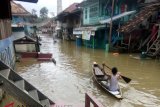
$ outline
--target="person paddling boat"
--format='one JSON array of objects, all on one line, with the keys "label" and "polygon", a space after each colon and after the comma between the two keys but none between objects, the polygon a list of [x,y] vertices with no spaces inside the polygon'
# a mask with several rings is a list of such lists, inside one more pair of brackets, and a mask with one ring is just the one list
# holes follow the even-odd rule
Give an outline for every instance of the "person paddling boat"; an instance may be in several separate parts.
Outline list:
[{"label": "person paddling boat", "polygon": [[118,81],[120,78],[121,80],[120,71],[119,73],[116,67],[113,67],[111,71],[111,74],[107,74],[109,77],[109,84],[106,84],[107,88],[111,91],[115,91],[119,90]]},{"label": "person paddling boat", "polygon": [[118,75],[119,73],[117,71],[117,69],[113,68],[113,74],[112,71],[111,73],[109,68],[108,70],[107,68],[106,73],[103,68],[105,67],[101,68],[95,61],[93,64],[93,76],[95,80],[104,90],[112,95],[118,99],[122,99],[122,92],[119,85],[118,84],[118,79],[122,78]]}]

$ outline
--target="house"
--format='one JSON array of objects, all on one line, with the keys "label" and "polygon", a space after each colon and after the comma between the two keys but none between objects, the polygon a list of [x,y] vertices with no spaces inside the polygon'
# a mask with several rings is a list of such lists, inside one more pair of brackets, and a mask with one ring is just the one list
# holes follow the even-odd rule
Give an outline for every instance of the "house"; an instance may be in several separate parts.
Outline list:
[{"label": "house", "polygon": [[[121,43],[123,36],[118,33],[117,30],[121,24],[122,24],[128,21],[133,15],[136,11],[135,11],[137,8],[137,0],[132,0],[128,1],[122,0],[115,0],[114,5],[112,5],[112,0],[86,0],[81,3],[81,7],[83,8],[83,22],[82,27],[74,30],[76,30],[81,32],[81,37],[85,46],[93,48],[97,48],[108,49],[108,43],[111,42],[111,44],[113,47]],[[110,27],[111,21],[113,26],[111,30]],[[111,37],[109,36],[111,33]],[[114,12],[113,13],[113,14],[110,13]],[[112,14],[112,18],[111,16]]]},{"label": "house", "polygon": [[60,13],[57,15],[57,19],[59,22],[61,26],[60,31],[58,36],[61,37],[63,37],[63,39],[71,40],[75,40],[75,35],[73,33],[73,29],[81,26],[81,18],[82,12],[80,6],[79,8],[79,3],[74,3],[68,7]]},{"label": "house", "polygon": [[55,33],[56,23],[54,18],[50,18],[52,19],[49,19],[44,23],[40,25],[37,26],[39,31],[41,31],[41,33],[46,33],[52,35],[53,35],[54,31]]},{"label": "house", "polygon": [[25,36],[25,37],[15,40],[14,40],[13,44],[14,44],[15,51],[16,53],[20,53],[35,52],[39,52],[40,50],[39,49],[39,45],[41,44],[37,43],[37,41],[28,36]]},{"label": "house", "polygon": [[38,38],[37,34],[36,36],[36,31],[34,30],[37,30],[32,28],[34,28],[32,24],[30,23],[31,19],[32,21],[33,15],[26,10],[23,6],[12,1],[11,0],[12,18],[12,33],[13,31],[12,35],[14,47],[16,55],[17,57],[17,54],[21,56],[24,56],[22,55],[28,53],[28,56],[32,55],[34,52],[34,58],[36,54],[37,56],[37,52],[41,51],[40,50],[39,46],[40,44]]},{"label": "house", "polygon": [[20,4],[16,3],[12,1],[11,1],[12,17],[12,31],[15,32],[23,32],[24,34],[16,36],[17,35],[14,35],[16,40],[17,39],[18,39],[26,35],[29,36],[35,37],[33,36],[36,36],[31,34],[34,34],[34,29],[32,29],[33,27],[34,26],[30,23],[33,18],[35,17],[30,13]]},{"label": "house", "polygon": [[[137,49],[137,50],[147,54],[148,56],[152,57],[156,57],[160,55],[160,24],[159,26],[160,20],[160,13],[159,8],[160,10],[160,4],[158,0],[144,0],[140,2],[139,5],[141,7],[139,12],[137,12],[137,14],[133,18],[123,25],[118,29],[118,32],[122,33],[125,35],[130,35],[129,46],[134,48],[129,48],[132,49]],[[136,47],[132,47],[135,46],[136,44]],[[137,39],[134,38],[137,37]]]}]

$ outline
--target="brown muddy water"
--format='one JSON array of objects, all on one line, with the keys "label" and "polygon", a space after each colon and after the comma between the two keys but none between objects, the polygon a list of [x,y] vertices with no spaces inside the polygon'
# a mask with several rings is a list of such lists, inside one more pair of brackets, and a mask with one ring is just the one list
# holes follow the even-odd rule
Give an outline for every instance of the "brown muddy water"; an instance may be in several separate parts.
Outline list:
[{"label": "brown muddy water", "polygon": [[[135,59],[132,57],[137,55],[131,54],[120,54],[116,56],[111,53],[107,53],[103,50],[91,49],[84,47],[76,47],[75,42],[71,42],[60,40],[55,40],[58,42],[54,43],[52,37],[44,35],[41,35],[42,39],[41,44],[42,42],[41,51],[44,52],[48,52],[53,53],[53,56],[58,64],[54,65],[53,62],[38,62],[34,59],[24,59],[19,63],[17,63],[17,72],[23,77],[36,87],[55,102],[63,102],[71,105],[74,104],[84,104],[84,96],[86,92],[88,92],[95,96],[96,99],[100,102],[106,107],[160,107],[160,60],[148,60],[150,59],[142,60]],[[122,79],[120,84],[122,88],[123,94],[124,99],[120,101],[117,100],[108,94],[104,92],[101,88],[96,85],[92,78],[92,66],[93,60],[100,64],[104,62],[111,67],[116,66],[122,74],[131,78],[132,80],[130,84],[125,84]]]}]

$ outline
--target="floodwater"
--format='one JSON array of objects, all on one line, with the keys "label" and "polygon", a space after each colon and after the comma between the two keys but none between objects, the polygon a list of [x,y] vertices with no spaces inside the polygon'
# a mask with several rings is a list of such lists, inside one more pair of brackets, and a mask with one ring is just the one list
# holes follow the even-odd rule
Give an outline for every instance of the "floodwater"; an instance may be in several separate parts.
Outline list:
[{"label": "floodwater", "polygon": [[[105,107],[160,107],[160,60],[153,60],[149,59],[141,60],[135,59],[133,58],[134,54],[124,54],[114,55],[111,53],[107,53],[103,50],[91,49],[84,47],[77,47],[74,42],[65,41],[61,40],[57,40],[53,43],[52,37],[44,35],[46,36],[42,36],[42,42],[41,51],[46,53],[47,52],[53,53],[53,57],[54,57],[56,61],[56,65],[52,62],[38,62],[34,59],[28,59],[30,60],[25,59],[20,62],[22,63],[17,63],[17,69],[18,73],[36,87],[55,102],[61,102],[72,105],[72,104],[79,105],[79,104],[84,105],[84,97],[86,92],[90,93]],[[122,74],[126,76],[131,78],[133,80],[127,85],[122,79],[120,84],[122,88],[123,94],[124,99],[120,101],[111,96],[99,87],[97,85],[92,78],[92,63],[95,61],[100,64],[104,62],[111,67],[116,66]]]}]

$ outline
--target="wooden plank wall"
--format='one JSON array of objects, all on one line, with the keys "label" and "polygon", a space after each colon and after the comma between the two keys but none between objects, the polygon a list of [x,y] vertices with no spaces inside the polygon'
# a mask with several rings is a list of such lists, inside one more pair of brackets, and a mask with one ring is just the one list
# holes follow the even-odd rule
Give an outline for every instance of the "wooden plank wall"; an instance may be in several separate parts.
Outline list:
[{"label": "wooden plank wall", "polygon": [[11,28],[11,20],[9,19],[0,19],[0,40],[4,39],[10,36],[11,36],[12,31]]}]

